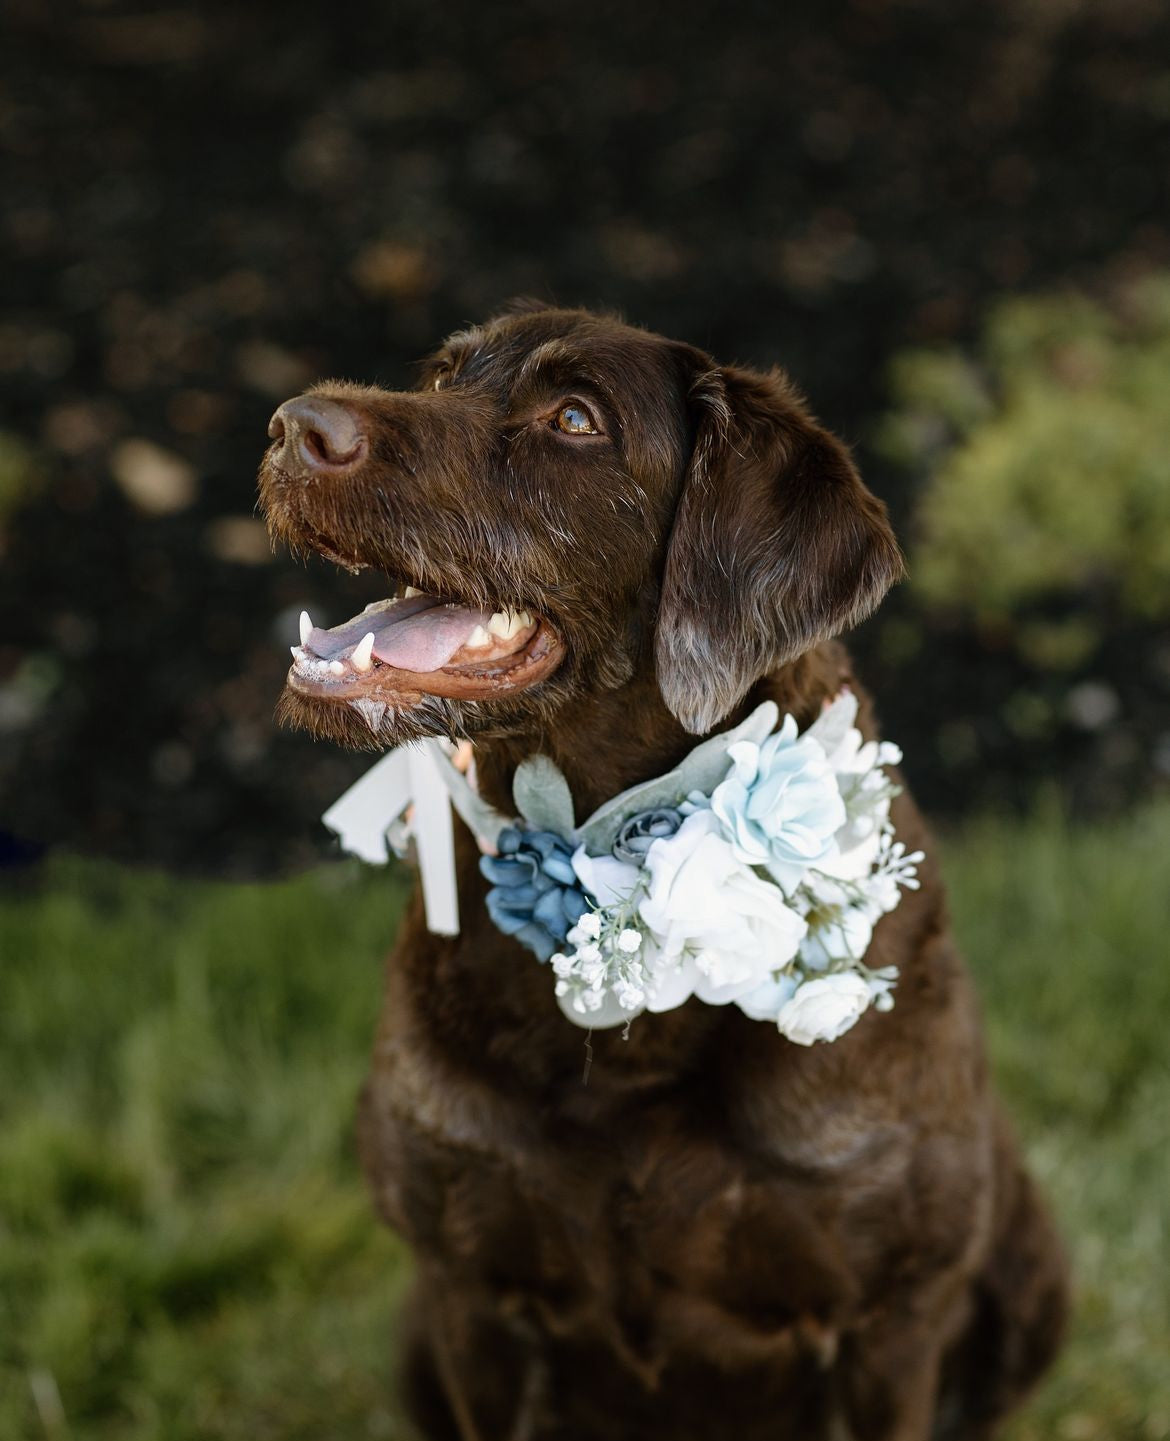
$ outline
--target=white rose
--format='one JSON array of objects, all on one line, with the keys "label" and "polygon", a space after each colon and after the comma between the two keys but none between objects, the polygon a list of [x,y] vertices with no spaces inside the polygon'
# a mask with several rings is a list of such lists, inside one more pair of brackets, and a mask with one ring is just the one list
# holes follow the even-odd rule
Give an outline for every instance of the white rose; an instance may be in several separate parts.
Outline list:
[{"label": "white rose", "polygon": [[719,819],[708,809],[689,815],[674,835],[654,841],[645,855],[649,889],[638,910],[660,950],[664,972],[687,953],[694,958],[695,968],[683,965],[701,999],[711,1004],[722,1004],[758,986],[771,972],[791,959],[805,933],[806,922],[786,904],[780,888],[759,878],[737,856],[722,834]]},{"label": "white rose", "polygon": [[830,1041],[836,1040],[853,1026],[870,1004],[871,994],[868,984],[857,973],[848,972],[817,978],[800,985],[793,996],[781,1007],[777,1020],[778,1030],[793,1043],[808,1046],[819,1040]]}]

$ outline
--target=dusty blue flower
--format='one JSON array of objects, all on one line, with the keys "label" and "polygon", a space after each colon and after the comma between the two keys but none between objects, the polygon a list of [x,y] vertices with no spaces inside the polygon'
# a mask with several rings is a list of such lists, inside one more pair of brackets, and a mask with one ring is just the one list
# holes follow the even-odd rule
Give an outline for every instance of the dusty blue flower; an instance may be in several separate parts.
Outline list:
[{"label": "dusty blue flower", "polygon": [[796,721],[788,715],[781,729],[760,743],[738,742],[728,749],[734,765],[730,774],[713,792],[711,803],[738,857],[751,866],[764,866],[787,893],[801,881],[808,868],[836,854],[835,834],[847,819],[837,780],[821,745],[813,737],[797,735]]},{"label": "dusty blue flower", "polygon": [[504,933],[515,937],[545,962],[558,950],[568,931],[588,907],[571,863],[572,847],[551,831],[523,831],[516,827],[502,829],[497,840],[498,855],[481,857],[480,870],[492,885],[485,899],[492,922]]},{"label": "dusty blue flower", "polygon": [[637,866],[642,866],[650,846],[655,840],[669,837],[677,831],[682,822],[682,814],[675,808],[660,807],[642,812],[633,816],[622,825],[612,847],[612,852],[618,859]]}]

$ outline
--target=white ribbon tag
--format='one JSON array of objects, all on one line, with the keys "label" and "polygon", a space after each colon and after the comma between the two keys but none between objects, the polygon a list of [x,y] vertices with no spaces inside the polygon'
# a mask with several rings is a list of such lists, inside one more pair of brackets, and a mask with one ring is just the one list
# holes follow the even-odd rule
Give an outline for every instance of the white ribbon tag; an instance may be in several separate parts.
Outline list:
[{"label": "white ribbon tag", "polygon": [[342,848],[371,864],[388,863],[387,830],[413,804],[412,828],[415,835],[428,929],[438,934],[454,935],[460,932],[454,858],[453,825],[448,787],[435,752],[443,744],[436,740],[426,740],[389,752],[324,812],[322,822],[338,835]]},{"label": "white ribbon tag", "polygon": [[407,751],[410,781],[414,805],[412,823],[416,844],[428,930],[436,934],[453,936],[459,934],[459,917],[454,854],[453,822],[450,798],[434,755],[438,742],[428,741],[408,746]]}]

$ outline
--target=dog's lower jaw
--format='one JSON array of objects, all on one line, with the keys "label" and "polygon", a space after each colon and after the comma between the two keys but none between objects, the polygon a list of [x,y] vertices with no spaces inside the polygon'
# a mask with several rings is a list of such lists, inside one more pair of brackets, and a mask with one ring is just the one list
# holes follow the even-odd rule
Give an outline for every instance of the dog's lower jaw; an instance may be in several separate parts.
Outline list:
[{"label": "dog's lower jaw", "polygon": [[385,752],[422,739],[435,738],[480,742],[517,735],[537,737],[542,731],[549,699],[543,688],[484,699],[436,694],[424,690],[387,692],[325,700],[288,684],[277,702],[276,715],[277,723],[351,750]]},{"label": "dog's lower jaw", "polygon": [[448,704],[420,696],[414,704],[402,709],[382,702],[321,703],[286,686],[277,703],[275,715],[278,724],[286,728],[304,731],[316,740],[325,740],[346,749],[368,752],[379,752],[428,737],[452,737],[457,722]]}]

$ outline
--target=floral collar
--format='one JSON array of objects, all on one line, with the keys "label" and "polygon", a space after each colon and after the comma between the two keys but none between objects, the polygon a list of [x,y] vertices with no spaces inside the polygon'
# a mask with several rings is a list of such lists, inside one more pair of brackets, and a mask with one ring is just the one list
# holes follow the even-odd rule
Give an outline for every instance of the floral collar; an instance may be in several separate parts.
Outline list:
[{"label": "floral collar", "polygon": [[902,759],[897,746],[864,741],[856,728],[857,698],[844,689],[804,733],[769,700],[733,729],[704,741],[670,772],[621,792],[576,826],[568,781],[548,757],[531,756],[518,767],[512,792],[520,819],[509,821],[489,808],[450,763],[440,768],[456,808],[480,835],[495,836],[495,853],[480,859],[491,888],[485,901],[493,923],[550,965],[559,1006],[569,1021],[588,1029],[623,1025],[641,1013],[676,1009],[693,995],[711,1005],[737,1004],[751,1018],[770,1021],[791,1041],[805,1045],[838,1039],[872,1006],[890,1010],[896,967],[869,968],[864,961],[878,919],[898,906],[902,888],[918,888],[916,865],[924,858],[895,839],[889,811],[898,789],[883,769]]}]

